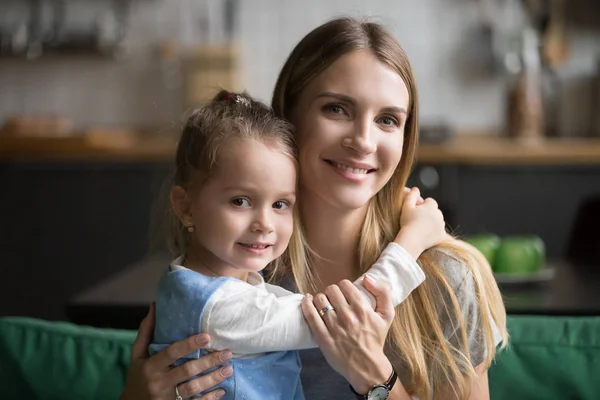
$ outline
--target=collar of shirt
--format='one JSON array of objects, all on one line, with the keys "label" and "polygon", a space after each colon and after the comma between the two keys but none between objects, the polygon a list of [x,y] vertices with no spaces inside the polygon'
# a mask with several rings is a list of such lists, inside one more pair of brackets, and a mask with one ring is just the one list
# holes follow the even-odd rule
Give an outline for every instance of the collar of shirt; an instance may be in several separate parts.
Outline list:
[{"label": "collar of shirt", "polygon": [[[252,286],[263,287],[265,283],[263,278],[261,274],[253,271],[248,273],[248,278],[246,282]],[[182,255],[171,262],[169,267],[169,271],[173,272],[179,270],[192,270],[181,265],[184,259]],[[219,277],[215,277],[204,275],[212,279],[216,279]],[[193,272],[200,273],[195,271]]]}]

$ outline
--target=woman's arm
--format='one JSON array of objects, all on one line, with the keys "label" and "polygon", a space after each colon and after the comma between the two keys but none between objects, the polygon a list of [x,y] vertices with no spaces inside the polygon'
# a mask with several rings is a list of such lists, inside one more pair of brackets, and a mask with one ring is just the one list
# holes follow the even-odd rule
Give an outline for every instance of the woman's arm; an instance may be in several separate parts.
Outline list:
[{"label": "woman's arm", "polygon": [[487,367],[483,364],[481,364],[475,368],[477,376],[473,381],[471,387],[471,392],[468,400],[490,400],[489,385],[488,378],[488,374]]},{"label": "woman's arm", "polygon": [[[272,285],[266,285],[267,292],[244,282],[232,280],[220,287],[208,303],[203,315],[202,330],[211,336],[210,348],[218,350],[228,349],[237,354],[253,354],[272,351],[312,348],[317,346],[309,326],[304,318],[301,307],[303,296]],[[425,278],[421,269],[412,257],[398,244],[390,243],[377,262],[368,272],[369,276],[381,282],[389,282],[392,289],[390,295],[393,306],[400,304]],[[375,309],[375,298],[364,288],[364,274],[354,284],[358,291],[363,293],[365,304]]]},{"label": "woman's arm", "polygon": [[[488,373],[487,368],[484,364],[480,364],[475,368],[476,376],[473,380],[471,384],[471,390],[469,395],[468,400],[490,400],[489,386],[488,377]],[[435,399],[446,400],[452,400],[456,399],[456,396],[450,387],[439,395],[435,395]]]},{"label": "woman's arm", "polygon": [[[204,347],[208,344],[209,338],[206,334],[196,335],[175,343],[150,358],[147,350],[152,338],[155,321],[155,307],[152,303],[148,314],[141,323],[134,343],[132,347],[129,367],[124,391],[119,400],[172,400],[175,396],[175,388],[179,383],[187,380],[191,377],[218,366],[230,359],[232,354],[228,351],[215,352],[172,369],[170,367],[176,360],[194,351]],[[191,397],[216,386],[231,375],[232,371],[226,367],[220,367],[207,374],[178,386],[179,394],[185,398]],[[202,398],[207,400],[220,399],[225,392],[221,389],[215,389]]]}]

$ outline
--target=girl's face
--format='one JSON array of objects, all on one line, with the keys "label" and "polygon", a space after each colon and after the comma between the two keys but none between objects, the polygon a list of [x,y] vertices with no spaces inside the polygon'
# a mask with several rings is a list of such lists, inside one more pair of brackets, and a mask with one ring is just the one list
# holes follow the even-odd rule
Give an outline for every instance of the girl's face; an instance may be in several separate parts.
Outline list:
[{"label": "girl's face", "polygon": [[357,209],[365,206],[370,199],[383,188],[392,176],[401,158],[409,98],[408,89],[398,73],[380,61],[368,50],[353,51],[339,58],[328,68],[311,81],[301,94],[292,114],[292,122],[296,125],[299,149],[300,179],[304,196],[317,197],[334,207],[342,209]]},{"label": "girl's face", "polygon": [[211,271],[224,275],[243,277],[249,271],[259,271],[282,254],[287,247],[293,230],[293,209],[295,201],[296,178],[296,167],[292,159],[277,148],[255,140],[241,140],[235,139],[226,143],[219,154],[218,165],[214,173],[197,192],[191,194],[190,221],[195,226],[194,237],[190,244],[190,251],[194,252]]}]

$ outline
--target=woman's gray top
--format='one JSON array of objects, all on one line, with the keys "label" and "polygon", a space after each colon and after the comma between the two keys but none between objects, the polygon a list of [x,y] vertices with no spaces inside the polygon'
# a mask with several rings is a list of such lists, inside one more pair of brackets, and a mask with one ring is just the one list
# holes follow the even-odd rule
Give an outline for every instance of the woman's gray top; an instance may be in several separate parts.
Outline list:
[{"label": "woman's gray top", "polygon": [[[486,346],[483,337],[483,332],[476,322],[479,314],[478,310],[473,277],[464,264],[450,253],[439,249],[430,249],[427,254],[435,264],[444,271],[456,294],[467,324],[467,336],[472,365],[476,366],[485,360]],[[347,381],[330,367],[319,349],[301,350],[302,370],[301,377],[306,400],[346,400],[356,398],[349,388]],[[448,316],[444,313],[439,316],[444,322],[443,326],[446,338],[452,343],[458,344],[460,336],[455,323],[449,320]],[[400,381],[410,381],[410,372],[401,366],[403,361],[394,362]],[[494,333],[494,341],[496,345],[502,340],[498,328],[492,321]],[[285,280],[289,289],[291,280]]]}]

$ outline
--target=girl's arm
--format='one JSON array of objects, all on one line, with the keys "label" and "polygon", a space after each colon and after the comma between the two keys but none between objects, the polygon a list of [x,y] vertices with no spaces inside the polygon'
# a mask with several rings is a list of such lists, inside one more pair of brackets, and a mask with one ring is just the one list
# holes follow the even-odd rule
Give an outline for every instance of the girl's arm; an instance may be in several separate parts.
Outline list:
[{"label": "girl's arm", "polygon": [[[239,281],[230,281],[220,287],[211,298],[203,314],[201,331],[209,334],[211,338],[209,348],[216,350],[228,349],[237,354],[253,354],[273,351],[292,350],[317,347],[310,329],[304,318],[301,307],[303,295],[292,293],[280,287],[265,284],[266,291]],[[392,301],[395,306],[401,303],[425,278],[424,273],[412,257],[398,243],[390,243],[367,274],[379,282],[387,282],[391,288]],[[364,274],[353,283],[367,298],[372,308],[375,308],[375,298],[363,287]]]}]

